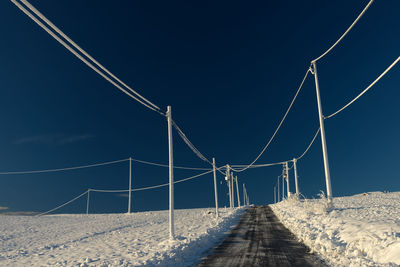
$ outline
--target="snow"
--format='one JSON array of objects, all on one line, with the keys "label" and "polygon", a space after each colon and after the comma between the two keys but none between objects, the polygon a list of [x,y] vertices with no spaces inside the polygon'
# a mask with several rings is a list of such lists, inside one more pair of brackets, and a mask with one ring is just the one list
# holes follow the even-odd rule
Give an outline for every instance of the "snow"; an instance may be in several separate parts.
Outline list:
[{"label": "snow", "polygon": [[219,210],[219,220],[215,220],[215,209],[188,209],[186,210],[175,210],[175,233],[177,237],[173,242],[169,241],[168,222],[168,211],[139,212],[130,214],[64,215],[55,215],[38,217],[26,216],[0,216],[0,266],[145,266],[188,266],[199,260],[203,253],[215,245],[238,221],[243,209],[236,209],[232,211],[224,209]]},{"label": "snow", "polygon": [[294,198],[280,202],[271,206],[274,212],[286,227],[323,259],[332,266],[400,266],[400,192],[389,193],[377,192],[372,192],[346,197],[337,197],[333,199],[333,209],[329,209],[325,198],[299,201]]}]

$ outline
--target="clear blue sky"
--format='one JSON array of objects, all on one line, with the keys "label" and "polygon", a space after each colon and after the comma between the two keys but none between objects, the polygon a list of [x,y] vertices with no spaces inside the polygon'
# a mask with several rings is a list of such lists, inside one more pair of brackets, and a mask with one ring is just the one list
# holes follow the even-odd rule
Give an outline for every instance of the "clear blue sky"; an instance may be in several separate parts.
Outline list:
[{"label": "clear blue sky", "polygon": [[[273,133],[297,89],[312,59],[324,52],[348,27],[369,1],[364,0],[346,1],[229,1],[71,1],[32,0],[32,4],[83,48],[125,82],[165,110],[167,105],[172,105],[174,119],[200,151],[208,158],[216,157],[217,164],[246,164],[254,159]],[[161,163],[168,163],[167,126],[165,118],[145,108],[118,90],[77,59],[26,16],[9,1],[0,1],[0,8],[0,125],[0,171],[17,171],[75,166],[130,157]],[[375,87],[349,108],[325,123],[334,197],[376,190],[400,191],[400,178],[397,170],[400,150],[399,104],[400,67],[396,66]],[[331,114],[358,94],[399,56],[400,39],[399,0],[375,2],[342,43],[318,63],[321,94],[324,115]],[[0,206],[12,211],[45,211],[74,197],[89,188],[124,189],[128,187],[128,166],[127,162],[114,165],[60,173],[0,176]],[[300,156],[319,127],[314,82],[310,75],[283,127],[258,163],[276,162]],[[298,165],[300,189],[306,197],[315,197],[325,186],[320,137]],[[238,175],[240,182],[245,182],[253,204],[264,204],[273,202],[273,187],[281,170],[280,166],[247,171]],[[176,208],[213,207],[212,175],[175,186]],[[134,211],[168,209],[168,187],[134,194],[133,207]],[[134,165],[133,188],[168,182],[168,170],[138,164]],[[93,193],[91,212],[126,212],[126,197],[116,194]],[[176,165],[209,167],[191,152],[175,133],[174,138],[174,157]],[[86,201],[82,199],[59,212],[84,212]],[[219,187],[221,206],[227,205],[226,186],[223,182]],[[189,171],[176,171],[176,179],[181,179],[197,173]]]}]

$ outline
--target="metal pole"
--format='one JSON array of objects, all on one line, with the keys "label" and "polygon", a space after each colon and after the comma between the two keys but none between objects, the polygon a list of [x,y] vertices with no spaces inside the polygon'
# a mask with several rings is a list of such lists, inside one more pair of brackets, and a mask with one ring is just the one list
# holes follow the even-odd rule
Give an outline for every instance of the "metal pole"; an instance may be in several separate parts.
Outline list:
[{"label": "metal pole", "polygon": [[313,68],[313,72],[315,79],[316,92],[318,108],[320,127],[321,138],[323,157],[326,182],[326,187],[327,193],[328,203],[332,204],[332,191],[331,186],[330,173],[327,148],[325,132],[324,125],[324,118],[321,105],[319,86],[317,71],[316,62],[312,61]]},{"label": "metal pole", "polygon": [[174,182],[173,161],[173,150],[172,129],[172,121],[171,106],[168,106],[167,109],[167,113],[166,113],[168,125],[168,133],[169,155],[169,227],[170,239],[174,239],[175,234],[174,233]]},{"label": "metal pole", "polygon": [[289,173],[288,162],[286,162],[285,165],[286,174],[287,190],[287,196],[289,199],[291,192],[290,194],[289,179]]},{"label": "metal pole", "polygon": [[278,203],[280,200],[280,184],[279,177],[278,175],[277,182],[277,187],[278,199]]},{"label": "metal pole", "polygon": [[245,188],[244,186],[245,192],[244,191],[245,199],[246,207],[248,204],[248,198],[246,186]]},{"label": "metal pole", "polygon": [[240,198],[238,186],[238,180],[237,175],[235,181],[236,179],[236,187],[237,195],[238,207],[241,207]]},{"label": "metal pole", "polygon": [[246,191],[246,202],[248,206],[249,204],[249,200],[247,192],[247,188]]},{"label": "metal pole", "polygon": [[245,184],[243,182],[243,202],[244,206],[246,206],[245,195],[246,195],[245,192],[246,192],[245,188]]},{"label": "metal pole", "polygon": [[229,194],[229,198],[230,208],[232,208],[232,201],[231,192],[230,171],[229,165],[227,163],[226,168],[226,177],[228,188]]},{"label": "metal pole", "polygon": [[299,196],[298,178],[297,171],[297,160],[295,157],[293,160],[294,169],[295,183],[296,195]]},{"label": "metal pole", "polygon": [[276,203],[276,186],[274,186],[274,203]]},{"label": "metal pole", "polygon": [[129,158],[129,189],[128,206],[128,213],[131,213],[131,194],[132,180],[131,182],[132,178],[132,158]]},{"label": "metal pole", "polygon": [[285,198],[285,194],[284,190],[285,188],[284,181],[285,177],[284,179],[285,174],[283,171],[282,180],[282,200],[286,199]]},{"label": "metal pole", "polygon": [[231,186],[232,204],[233,208],[235,207],[234,192],[234,177],[232,172],[231,174]]},{"label": "metal pole", "polygon": [[218,211],[218,195],[217,188],[216,175],[216,171],[215,158],[211,159],[213,160],[213,169],[214,185],[214,192],[215,198],[216,214],[216,218],[217,220],[219,216]]},{"label": "metal pole", "polygon": [[86,213],[88,216],[89,212],[89,208],[90,196],[90,189],[88,189],[87,194],[87,202]]}]

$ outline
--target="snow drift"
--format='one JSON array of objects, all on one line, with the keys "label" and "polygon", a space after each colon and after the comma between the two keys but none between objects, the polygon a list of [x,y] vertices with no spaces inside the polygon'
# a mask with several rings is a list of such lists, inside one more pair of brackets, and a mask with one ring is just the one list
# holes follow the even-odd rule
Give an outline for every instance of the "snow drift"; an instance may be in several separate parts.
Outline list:
[{"label": "snow drift", "polygon": [[333,198],[334,208],[328,212],[325,198],[298,201],[294,198],[270,206],[285,226],[289,229],[302,241],[332,266],[400,266],[400,192],[390,193],[372,192],[346,197]]}]

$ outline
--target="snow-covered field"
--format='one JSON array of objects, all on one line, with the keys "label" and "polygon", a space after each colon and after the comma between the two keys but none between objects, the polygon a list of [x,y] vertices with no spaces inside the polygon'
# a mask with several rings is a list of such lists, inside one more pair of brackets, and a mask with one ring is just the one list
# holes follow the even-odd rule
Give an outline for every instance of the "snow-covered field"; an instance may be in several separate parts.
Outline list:
[{"label": "snow-covered field", "polygon": [[218,223],[215,219],[215,209],[187,209],[189,210],[175,210],[175,230],[177,238],[174,242],[169,242],[168,221],[168,211],[141,212],[130,214],[67,215],[57,215],[37,217],[27,216],[0,216],[0,266],[136,266],[140,265],[153,266],[187,266],[199,260],[202,254],[216,244],[238,221],[243,209],[237,209],[232,212],[221,208]]},{"label": "snow-covered field", "polygon": [[326,212],[326,201],[322,199],[296,201],[292,199],[271,205],[274,212],[284,224],[289,229],[302,241],[332,266],[400,266],[400,192],[389,193],[377,192],[372,192],[346,197],[338,197],[333,199],[334,207],[332,211]]}]

